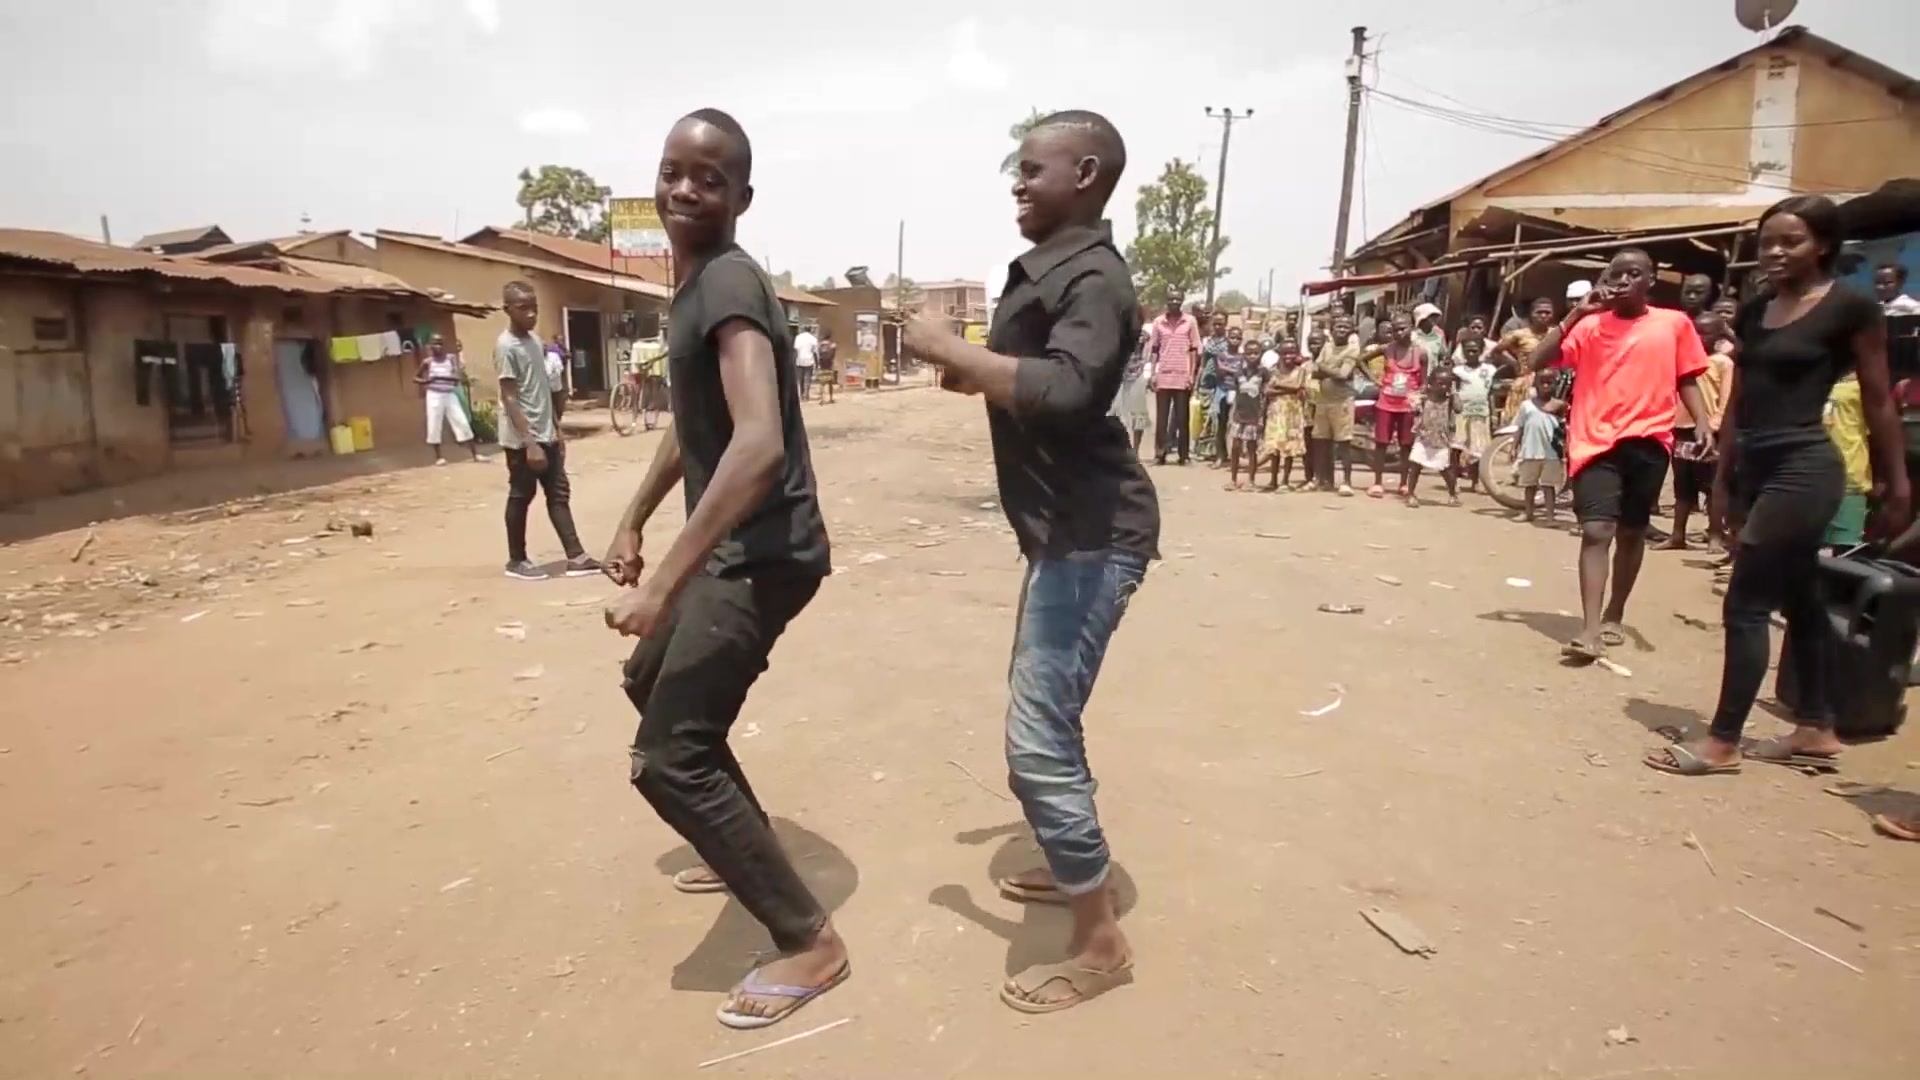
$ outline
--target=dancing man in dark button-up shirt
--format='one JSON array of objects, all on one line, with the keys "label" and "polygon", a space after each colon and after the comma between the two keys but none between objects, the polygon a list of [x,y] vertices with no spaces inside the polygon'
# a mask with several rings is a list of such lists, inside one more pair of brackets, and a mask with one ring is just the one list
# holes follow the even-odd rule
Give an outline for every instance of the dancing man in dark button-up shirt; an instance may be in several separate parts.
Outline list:
[{"label": "dancing man in dark button-up shirt", "polygon": [[954,337],[945,318],[916,318],[906,326],[906,347],[941,369],[943,387],[985,397],[1002,503],[1027,562],[1009,677],[1006,747],[1011,783],[1048,865],[998,882],[1002,894],[1018,901],[1065,904],[1074,916],[1065,962],[1031,967],[1002,985],[1001,999],[1023,1013],[1067,1009],[1131,979],[1132,952],[1118,925],[1107,845],[1096,814],[1081,717],[1114,631],[1158,550],[1159,516],[1156,494],[1121,422],[1107,413],[1141,326],[1129,268],[1113,244],[1103,211],[1124,167],[1125,147],[1113,125],[1097,114],[1072,110],[1047,117],[1023,140],[1014,190],[1020,231],[1035,246],[1012,263],[985,348]]}]

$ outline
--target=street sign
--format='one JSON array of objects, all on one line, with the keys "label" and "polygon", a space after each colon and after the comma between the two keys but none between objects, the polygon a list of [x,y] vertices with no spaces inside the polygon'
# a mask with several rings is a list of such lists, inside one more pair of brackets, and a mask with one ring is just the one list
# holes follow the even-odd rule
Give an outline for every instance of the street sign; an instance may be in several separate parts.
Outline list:
[{"label": "street sign", "polygon": [[668,243],[665,231],[652,198],[616,198],[609,201],[610,243],[615,254],[624,257],[658,257],[668,253]]}]

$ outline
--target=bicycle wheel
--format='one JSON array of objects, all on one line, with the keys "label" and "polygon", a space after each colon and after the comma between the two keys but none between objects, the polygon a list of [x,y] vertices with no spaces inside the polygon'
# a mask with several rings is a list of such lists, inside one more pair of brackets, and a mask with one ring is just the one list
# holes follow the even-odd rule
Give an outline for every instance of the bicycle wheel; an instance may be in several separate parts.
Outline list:
[{"label": "bicycle wheel", "polygon": [[616,432],[623,436],[631,434],[635,428],[635,422],[639,417],[636,388],[632,384],[623,381],[612,392],[609,405],[611,423]]}]

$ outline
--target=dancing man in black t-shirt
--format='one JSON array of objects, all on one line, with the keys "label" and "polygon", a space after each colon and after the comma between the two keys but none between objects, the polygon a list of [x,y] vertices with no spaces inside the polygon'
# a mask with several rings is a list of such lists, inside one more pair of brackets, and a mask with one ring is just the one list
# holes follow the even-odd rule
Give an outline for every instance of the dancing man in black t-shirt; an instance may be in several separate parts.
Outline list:
[{"label": "dancing man in black t-shirt", "polygon": [[[666,823],[693,846],[706,865],[675,878],[682,891],[729,891],[769,932],[782,956],[748,974],[717,1012],[719,1021],[732,1028],[768,1027],[847,978],[848,955],[829,918],[785,856],[726,739],[750,688],[786,625],[804,609],[830,571],[829,545],[816,493],[786,317],[768,276],[734,241],[735,222],[752,202],[750,142],[736,121],[718,110],[699,110],[671,128],[657,174],[655,202],[672,246],[677,286],[669,317],[668,340],[673,423],[624,515],[606,559],[609,575],[630,588],[605,612],[608,626],[641,639],[625,668],[625,690],[641,717],[632,752],[631,781]],[[688,520],[649,578],[641,578],[641,529],[675,484],[684,481]]]}]

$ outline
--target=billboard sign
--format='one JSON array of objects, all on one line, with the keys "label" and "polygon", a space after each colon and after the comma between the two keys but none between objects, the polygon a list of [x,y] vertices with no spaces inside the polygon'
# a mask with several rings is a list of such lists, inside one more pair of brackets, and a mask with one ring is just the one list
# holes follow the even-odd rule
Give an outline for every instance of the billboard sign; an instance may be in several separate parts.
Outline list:
[{"label": "billboard sign", "polygon": [[669,248],[665,231],[652,198],[616,198],[609,201],[609,234],[613,253],[624,257],[657,257],[667,255]]}]

